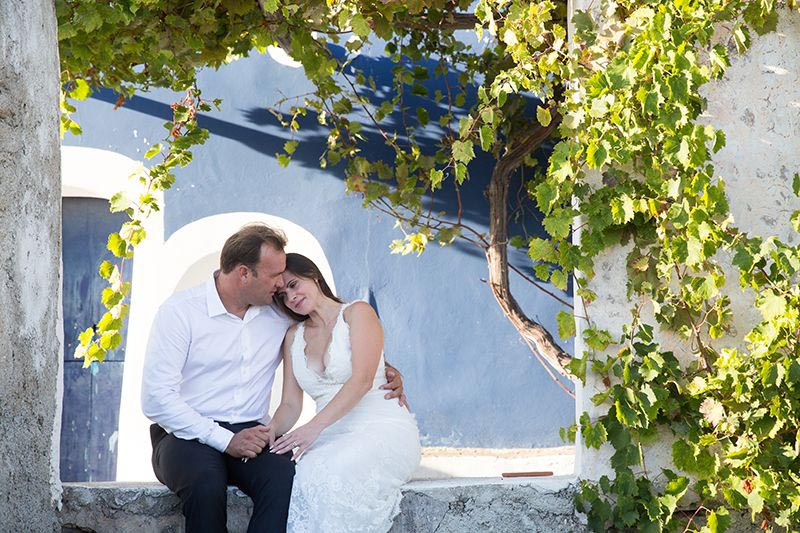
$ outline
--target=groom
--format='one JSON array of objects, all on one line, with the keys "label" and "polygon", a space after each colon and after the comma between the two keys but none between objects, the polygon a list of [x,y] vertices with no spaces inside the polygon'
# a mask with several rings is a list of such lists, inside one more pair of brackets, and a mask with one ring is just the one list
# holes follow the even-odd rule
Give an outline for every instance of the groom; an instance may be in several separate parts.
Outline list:
[{"label": "groom", "polygon": [[[277,532],[285,530],[294,469],[290,453],[279,455],[265,452],[269,437],[262,422],[267,419],[272,386],[284,335],[293,322],[270,305],[274,294],[282,287],[286,239],[281,232],[263,224],[249,224],[228,238],[221,252],[220,267],[204,284],[172,296],[160,308],[154,321],[145,359],[142,388],[142,405],[145,415],[155,422],[150,429],[153,448],[152,463],[157,478],[180,497],[187,532],[225,532],[226,526],[228,483],[236,486],[253,499],[254,509],[247,532]],[[387,397],[404,399],[401,375],[389,367],[385,389],[392,389]]]}]

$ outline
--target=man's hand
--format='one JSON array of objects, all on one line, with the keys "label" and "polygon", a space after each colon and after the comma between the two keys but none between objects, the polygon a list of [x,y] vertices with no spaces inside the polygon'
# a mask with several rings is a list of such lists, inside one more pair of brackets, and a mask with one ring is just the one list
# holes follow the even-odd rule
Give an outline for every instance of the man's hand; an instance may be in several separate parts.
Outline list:
[{"label": "man's hand", "polygon": [[379,388],[390,391],[385,396],[386,399],[399,398],[399,405],[407,407],[405,408],[410,409],[403,387],[403,382],[401,373],[397,369],[387,364],[385,366],[385,372],[387,383]]},{"label": "man's hand", "polygon": [[267,445],[270,441],[270,433],[267,427],[260,425],[251,428],[245,429],[235,434],[225,451],[229,455],[236,458],[255,458]]}]

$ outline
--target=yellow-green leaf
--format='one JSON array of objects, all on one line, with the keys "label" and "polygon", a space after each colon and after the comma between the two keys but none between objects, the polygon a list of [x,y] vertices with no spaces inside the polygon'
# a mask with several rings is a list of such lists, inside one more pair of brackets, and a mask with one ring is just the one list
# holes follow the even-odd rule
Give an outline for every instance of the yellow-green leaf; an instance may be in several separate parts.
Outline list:
[{"label": "yellow-green leaf", "polygon": [[163,148],[163,146],[161,143],[157,143],[149,148],[145,154],[144,157],[149,160],[153,158],[153,157],[161,152]]},{"label": "yellow-green leaf", "polygon": [[87,346],[91,341],[94,335],[94,331],[92,327],[89,327],[82,332],[78,337],[81,346]]},{"label": "yellow-green leaf", "polygon": [[546,127],[550,124],[552,119],[550,111],[547,107],[538,106],[536,111],[537,119],[542,126]]}]

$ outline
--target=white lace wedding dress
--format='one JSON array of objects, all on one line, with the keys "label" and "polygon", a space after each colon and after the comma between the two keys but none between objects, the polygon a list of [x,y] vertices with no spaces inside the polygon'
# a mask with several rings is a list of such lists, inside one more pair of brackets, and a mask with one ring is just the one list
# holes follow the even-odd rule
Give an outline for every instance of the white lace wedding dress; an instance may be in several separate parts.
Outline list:
[{"label": "white lace wedding dress", "polygon": [[[418,466],[420,459],[419,433],[414,417],[395,400],[384,400],[385,391],[378,388],[385,382],[384,360],[382,355],[371,389],[350,412],[324,430],[298,461],[289,510],[288,531],[293,533],[386,532],[391,528],[393,519],[399,511],[401,495],[400,488]],[[308,368],[305,355],[304,324],[300,324],[295,333],[291,351],[294,374],[301,388],[315,400],[317,412],[324,408],[352,374],[349,327],[343,316],[348,303],[342,307],[333,329],[327,365],[322,375]]]}]

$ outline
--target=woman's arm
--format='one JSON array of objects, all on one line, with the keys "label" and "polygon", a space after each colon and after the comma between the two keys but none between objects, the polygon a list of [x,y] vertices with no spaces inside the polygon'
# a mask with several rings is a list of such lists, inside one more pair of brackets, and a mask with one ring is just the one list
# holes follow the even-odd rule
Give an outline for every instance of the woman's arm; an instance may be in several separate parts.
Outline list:
[{"label": "woman's arm", "polygon": [[284,453],[296,447],[295,458],[299,458],[302,454],[323,430],[338,420],[352,409],[372,387],[374,379],[383,349],[383,332],[379,319],[370,305],[364,302],[355,302],[345,312],[345,318],[350,327],[350,337],[352,352],[352,375],[331,400],[311,421],[279,439],[271,451],[278,453]]},{"label": "woman's arm", "polygon": [[267,427],[271,432],[269,446],[274,446],[276,435],[281,435],[288,431],[297,421],[302,411],[303,393],[294,375],[292,363],[291,348],[297,329],[296,325],[287,331],[282,347],[283,375],[283,386],[280,404]]}]

